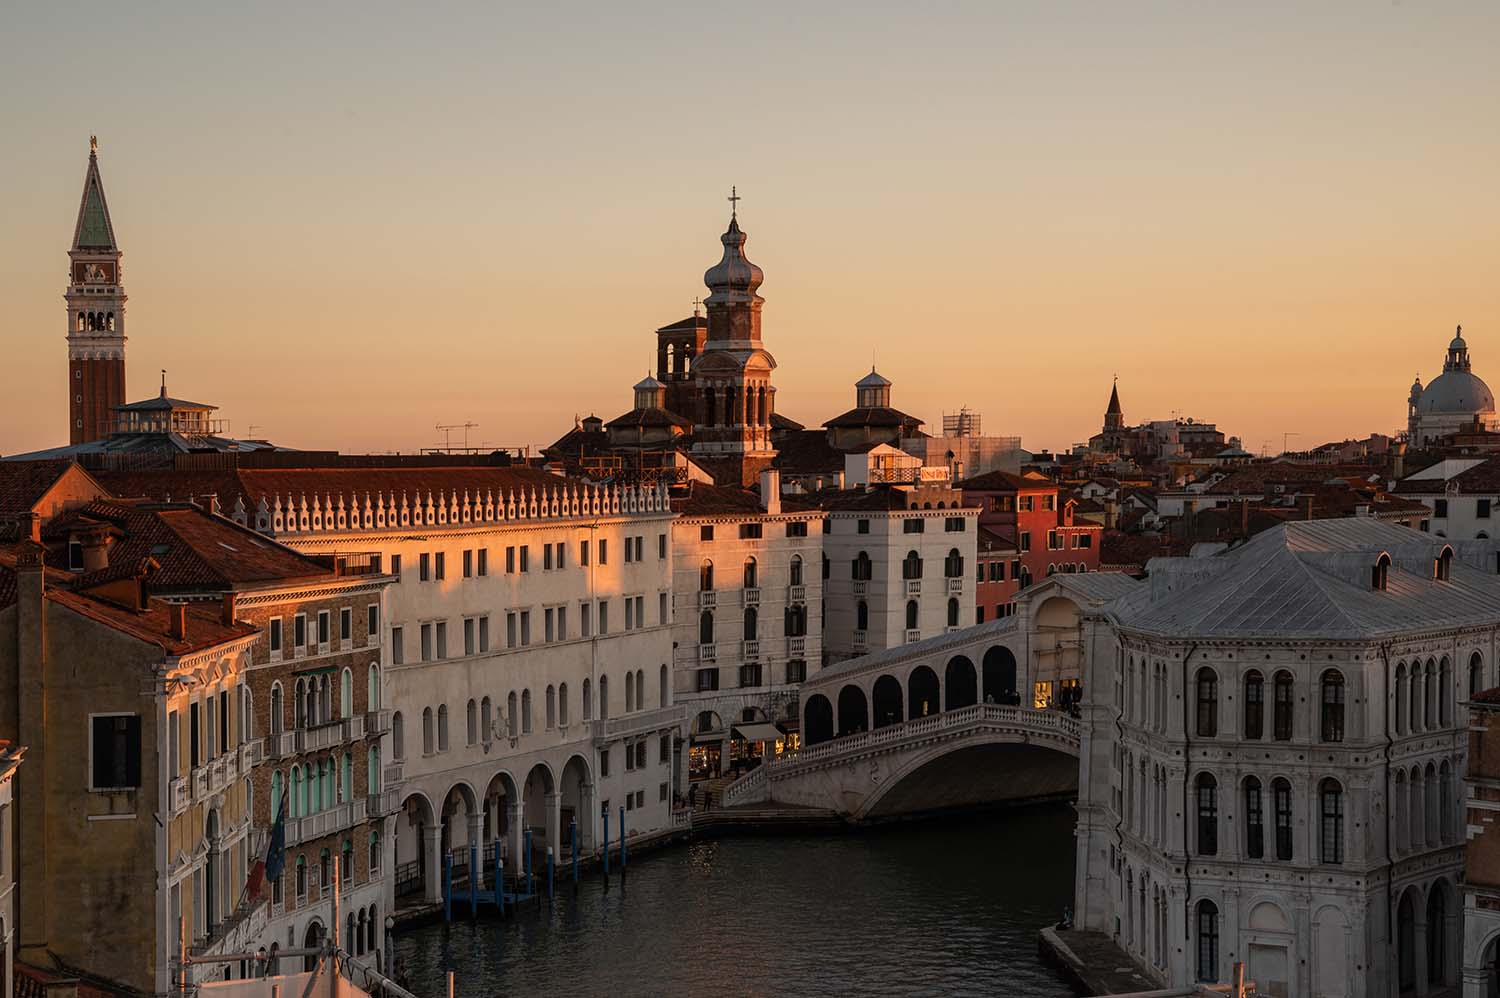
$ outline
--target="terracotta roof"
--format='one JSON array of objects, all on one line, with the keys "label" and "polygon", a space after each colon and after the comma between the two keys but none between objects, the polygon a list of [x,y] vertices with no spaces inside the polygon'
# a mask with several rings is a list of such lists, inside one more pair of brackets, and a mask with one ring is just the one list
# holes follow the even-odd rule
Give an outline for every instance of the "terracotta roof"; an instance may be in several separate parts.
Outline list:
[{"label": "terracotta roof", "polygon": [[124,606],[99,594],[61,589],[47,589],[48,599],[147,643],[155,644],[169,654],[182,655],[257,633],[257,628],[247,623],[223,624],[218,604],[191,603],[181,604],[185,608],[187,624],[185,636],[179,639],[171,634],[171,622],[176,608],[163,600],[150,599],[144,612]]},{"label": "terracotta roof", "polygon": [[1500,706],[1500,687],[1496,687],[1480,691],[1470,696],[1470,700],[1477,703],[1490,704]]},{"label": "terracotta roof", "polygon": [[770,424],[773,430],[780,431],[800,431],[805,429],[804,425],[778,412],[773,411],[770,418]]},{"label": "terracotta roof", "polygon": [[153,590],[236,590],[303,579],[333,576],[330,569],[223,517],[186,504],[163,506],[117,501],[97,501],[58,517],[49,527],[43,538],[63,539],[73,527],[93,523],[111,526],[115,538],[109,549],[109,568],[77,578],[80,589],[133,575],[148,557],[160,566],[151,579]]},{"label": "terracotta roof", "polygon": [[923,425],[923,421],[893,408],[887,407],[856,407],[825,422],[822,426],[830,428],[864,427],[863,426],[916,428]]},{"label": "terracotta roof", "polygon": [[693,425],[691,421],[665,409],[657,408],[637,408],[606,422],[605,427],[637,426],[642,427],[661,427],[676,426],[691,430]]},{"label": "terracotta roof", "polygon": [[77,992],[78,998],[124,998],[142,994],[136,990],[113,984],[102,979],[82,972],[47,970],[16,960],[14,978],[15,998],[44,998],[48,991],[48,985],[56,985],[78,980]]},{"label": "terracotta roof", "polygon": [[1057,491],[1057,485],[1049,480],[1029,478],[1003,471],[997,470],[965,479],[955,484],[954,488],[977,491]]},{"label": "terracotta roof", "polygon": [[759,495],[754,491],[740,486],[724,485],[709,485],[697,481],[689,482],[685,495],[673,497],[671,501],[673,511],[684,516],[696,516],[734,514],[764,514]]},{"label": "terracotta roof", "polygon": [[661,327],[658,327],[657,332],[682,329],[693,329],[707,326],[707,320],[705,316],[698,315],[694,315]]},{"label": "terracotta roof", "polygon": [[844,453],[830,445],[827,433],[821,430],[794,430],[786,433],[777,443],[778,453],[773,463],[774,467],[790,473],[838,472],[844,470]]},{"label": "terracotta roof", "polygon": [[1018,550],[1014,534],[1003,529],[998,529],[992,526],[980,526],[978,532],[978,551],[983,552],[1005,552],[1014,553]]},{"label": "terracotta roof", "polygon": [[1466,470],[1447,480],[1437,477],[1421,479],[1407,477],[1397,484],[1397,491],[1406,494],[1426,494],[1445,495],[1448,482],[1455,484],[1460,493],[1480,494],[1500,492],[1500,458],[1491,458]]},{"label": "terracotta roof", "polygon": [[74,462],[62,459],[28,461],[0,461],[0,515],[13,515],[31,511],[48,490],[52,488]]}]

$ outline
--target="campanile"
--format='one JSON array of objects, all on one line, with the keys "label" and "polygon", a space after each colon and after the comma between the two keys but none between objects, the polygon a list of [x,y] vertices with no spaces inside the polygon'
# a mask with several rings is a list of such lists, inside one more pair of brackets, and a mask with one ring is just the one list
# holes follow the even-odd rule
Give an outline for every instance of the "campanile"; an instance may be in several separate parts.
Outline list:
[{"label": "campanile", "polygon": [[64,296],[67,304],[68,380],[68,415],[70,444],[84,443],[107,436],[113,428],[114,410],[125,401],[125,295],[120,267],[121,253],[116,242],[98,167],[96,138],[91,137],[88,165],[71,248],[69,282]]}]

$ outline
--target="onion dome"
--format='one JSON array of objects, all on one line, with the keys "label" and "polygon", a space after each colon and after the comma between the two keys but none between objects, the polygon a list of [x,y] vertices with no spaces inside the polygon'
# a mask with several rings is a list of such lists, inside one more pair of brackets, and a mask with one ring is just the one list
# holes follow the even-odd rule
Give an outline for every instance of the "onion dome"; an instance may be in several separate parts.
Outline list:
[{"label": "onion dome", "polygon": [[724,248],[721,260],[705,272],[704,281],[712,293],[706,301],[711,304],[733,300],[744,300],[752,298],[764,279],[763,269],[749,261],[744,254],[746,236],[738,226],[737,218],[732,216],[728,229],[720,238]]}]

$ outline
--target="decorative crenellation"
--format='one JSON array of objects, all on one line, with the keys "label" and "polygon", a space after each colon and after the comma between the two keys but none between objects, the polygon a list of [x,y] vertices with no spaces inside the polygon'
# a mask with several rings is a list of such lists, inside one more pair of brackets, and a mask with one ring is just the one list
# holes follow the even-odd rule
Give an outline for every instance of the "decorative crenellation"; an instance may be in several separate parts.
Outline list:
[{"label": "decorative crenellation", "polygon": [[237,498],[231,516],[237,522],[269,535],[297,534],[392,529],[599,516],[671,513],[667,485],[592,485],[569,482],[562,485],[510,489],[501,494],[487,488],[482,495],[476,490],[417,490],[409,496],[407,490],[345,495],[262,495],[256,503],[253,524],[243,496]]}]

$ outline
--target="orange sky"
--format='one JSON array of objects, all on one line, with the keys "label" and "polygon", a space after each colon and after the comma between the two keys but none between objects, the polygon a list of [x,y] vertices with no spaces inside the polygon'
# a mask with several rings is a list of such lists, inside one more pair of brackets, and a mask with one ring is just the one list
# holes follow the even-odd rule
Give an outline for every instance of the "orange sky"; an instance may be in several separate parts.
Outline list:
[{"label": "orange sky", "polygon": [[6,398],[0,453],[66,442],[65,265],[91,133],[95,133],[129,293],[129,397],[152,395],[162,366],[176,395],[219,404],[233,425],[291,446],[403,451],[439,442],[434,424],[477,421],[476,444],[550,443],[578,413],[619,414],[652,356],[654,327],[685,316],[719,250],[729,184],[738,184],[750,258],[765,268],[765,342],[778,361],[779,410],[812,425],[846,409],[872,357],[895,384],[894,404],[934,423],[963,404],[982,412],[987,432],[1020,434],[1029,449],[1065,447],[1096,432],[1115,371],[1128,421],[1183,414],[1214,421],[1253,451],[1397,429],[1412,375],[1434,376],[1455,323],[1463,322],[1478,373],[1500,386],[1500,209],[1494,164],[1500,160],[1500,8],[1492,3],[1263,5],[1059,4],[659,5],[649,13],[581,3],[523,11],[454,6],[437,15],[371,4],[357,15],[270,8],[160,12],[143,6],[25,11],[9,20],[0,78],[7,100],[0,182],[8,196],[0,242],[0,379]]}]

